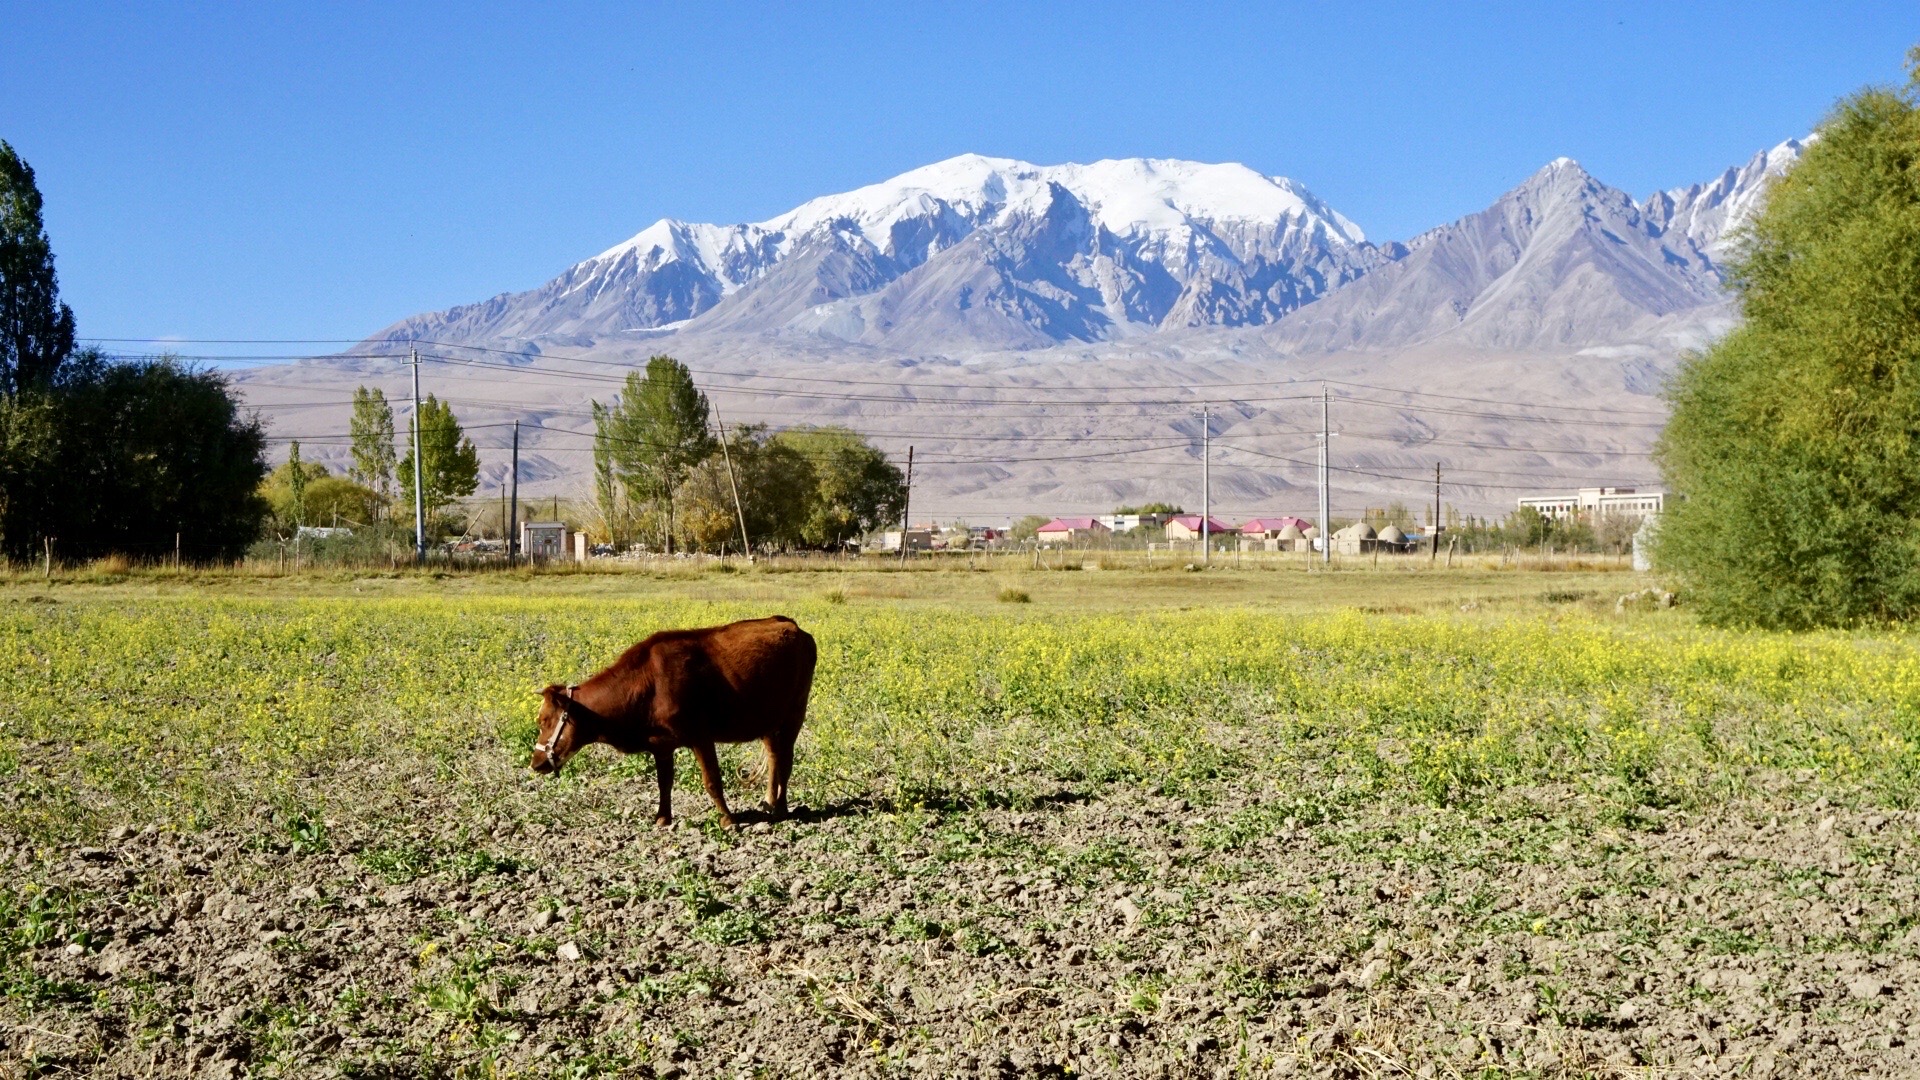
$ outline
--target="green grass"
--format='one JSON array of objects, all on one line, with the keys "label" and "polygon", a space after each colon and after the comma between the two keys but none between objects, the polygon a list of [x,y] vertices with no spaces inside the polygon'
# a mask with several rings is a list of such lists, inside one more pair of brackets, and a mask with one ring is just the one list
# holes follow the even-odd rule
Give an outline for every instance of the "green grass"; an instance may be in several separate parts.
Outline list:
[{"label": "green grass", "polygon": [[[805,585],[779,604],[821,640],[821,666],[795,784],[810,799],[877,798],[904,807],[1023,797],[1064,785],[1136,782],[1200,791],[1226,775],[1311,764],[1325,782],[1284,816],[1312,825],[1326,803],[1377,790],[1436,805],[1469,804],[1515,785],[1571,782],[1627,807],[1668,805],[1737,793],[1762,772],[1893,804],[1913,802],[1920,773],[1920,653],[1906,636],[1776,636],[1705,631],[1677,613],[1619,618],[1552,601],[1508,615],[1368,615],[1337,608],[1283,617],[1250,605],[1108,611],[1096,596],[1084,609],[998,603],[984,583],[978,609],[861,598],[857,582],[837,601]],[[20,773],[0,825],[44,839],[82,837],[118,823],[211,821],[263,803],[275,810],[258,843],[303,853],[328,850],[327,812],[341,788],[328,780],[405,751],[447,776],[475,754],[518,758],[533,738],[534,686],[586,676],[648,630],[764,614],[771,605],[731,596],[604,594],[603,575],[569,578],[595,586],[584,595],[502,595],[500,589],[289,596],[72,588],[60,603],[0,604],[0,702],[9,717],[0,749]],[[402,846],[368,856],[395,881],[425,871]],[[955,586],[941,574],[865,575],[859,579],[903,582],[937,598]],[[606,753],[581,756],[583,771],[634,768]],[[1230,824],[1203,842],[1235,847]]]}]

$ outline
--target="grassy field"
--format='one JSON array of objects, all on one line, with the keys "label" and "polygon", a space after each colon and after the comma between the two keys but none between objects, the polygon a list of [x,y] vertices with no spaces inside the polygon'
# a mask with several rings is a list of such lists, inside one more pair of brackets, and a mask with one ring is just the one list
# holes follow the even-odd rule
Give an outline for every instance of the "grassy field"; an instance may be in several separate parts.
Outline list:
[{"label": "grassy field", "polygon": [[[1040,570],[1005,563],[887,572],[691,564],[626,573],[263,576],[90,569],[0,585],[0,862],[0,1075],[1400,1075],[1895,1074],[1920,1037],[1920,816],[1920,651],[1905,635],[1772,637],[1702,630],[1680,609],[1615,608],[1644,582],[1629,573],[1499,568]],[[820,639],[821,666],[794,782],[796,819],[719,834],[687,768],[675,830],[651,826],[652,765],[592,749],[552,783],[525,772],[536,685],[585,676],[647,631],[780,611]],[[727,757],[736,802],[748,805],[752,753]]]}]

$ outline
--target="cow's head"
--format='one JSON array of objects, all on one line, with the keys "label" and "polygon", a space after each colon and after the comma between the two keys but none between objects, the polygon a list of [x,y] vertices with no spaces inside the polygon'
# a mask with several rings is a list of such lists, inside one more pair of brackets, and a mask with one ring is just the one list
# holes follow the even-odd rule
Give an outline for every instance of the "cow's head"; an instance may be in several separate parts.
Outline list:
[{"label": "cow's head", "polygon": [[542,700],[537,720],[537,739],[533,747],[530,768],[539,774],[557,774],[571,756],[581,747],[593,740],[583,729],[583,723],[591,723],[591,713],[574,700],[575,687],[550,684],[539,691]]}]

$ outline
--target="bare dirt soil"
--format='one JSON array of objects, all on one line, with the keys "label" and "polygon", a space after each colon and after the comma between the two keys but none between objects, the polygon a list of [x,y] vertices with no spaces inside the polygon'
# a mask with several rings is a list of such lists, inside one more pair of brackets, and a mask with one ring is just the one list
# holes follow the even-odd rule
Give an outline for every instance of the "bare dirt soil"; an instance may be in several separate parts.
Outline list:
[{"label": "bare dirt soil", "polygon": [[906,808],[851,800],[720,834],[702,794],[682,789],[672,830],[651,824],[651,780],[607,775],[539,784],[499,759],[456,777],[373,775],[330,822],[263,817],[250,831],[120,828],[105,846],[75,850],[0,848],[13,873],[36,883],[47,933],[4,1001],[0,1076],[446,1075],[829,1076],[1913,1076],[1920,1049],[1920,817],[1760,796],[1698,812],[1611,809],[1568,790],[1514,790],[1470,811],[1368,801],[1333,790],[1238,790],[1228,781],[1205,804],[1130,786],[1043,791],[1016,798]]}]

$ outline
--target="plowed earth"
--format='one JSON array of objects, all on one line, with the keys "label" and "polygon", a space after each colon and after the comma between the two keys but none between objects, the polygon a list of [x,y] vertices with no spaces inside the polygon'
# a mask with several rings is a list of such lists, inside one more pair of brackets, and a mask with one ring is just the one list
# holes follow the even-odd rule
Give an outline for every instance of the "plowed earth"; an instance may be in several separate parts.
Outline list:
[{"label": "plowed earth", "polygon": [[1045,793],[1010,804],[895,809],[854,800],[719,834],[701,794],[682,791],[675,828],[652,825],[650,782],[606,775],[543,792],[501,760],[450,782],[489,804],[440,795],[449,777],[382,785],[302,844],[264,820],[258,833],[121,830],[109,844],[44,860],[16,848],[13,868],[41,882],[94,937],[81,947],[51,937],[31,955],[34,984],[10,987],[4,1049],[11,1074],[416,1076],[462,1074],[720,1076],[1358,1076],[1508,1074],[1817,1076],[1910,1075],[1920,1037],[1920,885],[1914,818],[1758,798],[1703,814],[1648,811],[1627,822],[1567,791],[1514,791],[1472,813],[1224,786],[1209,806],[1130,787]]}]

